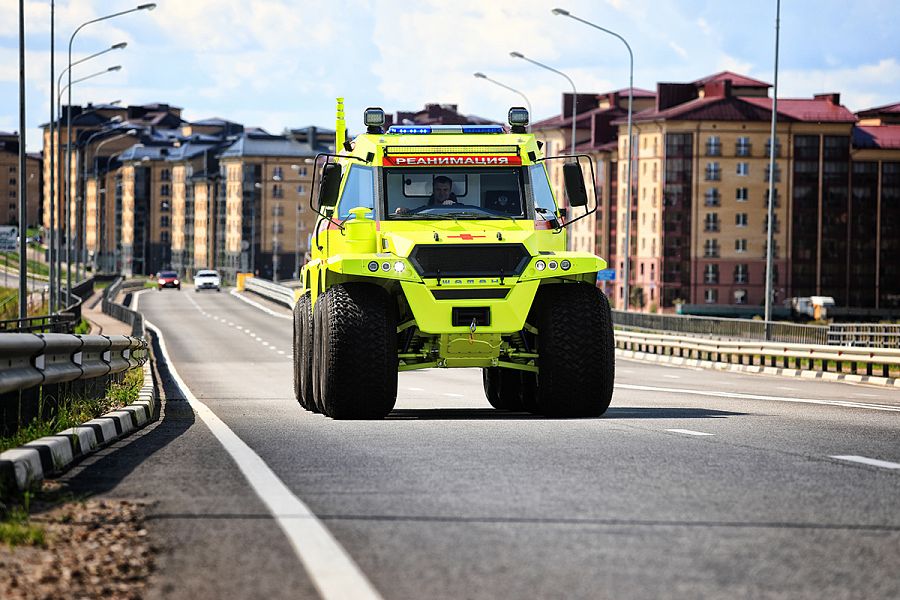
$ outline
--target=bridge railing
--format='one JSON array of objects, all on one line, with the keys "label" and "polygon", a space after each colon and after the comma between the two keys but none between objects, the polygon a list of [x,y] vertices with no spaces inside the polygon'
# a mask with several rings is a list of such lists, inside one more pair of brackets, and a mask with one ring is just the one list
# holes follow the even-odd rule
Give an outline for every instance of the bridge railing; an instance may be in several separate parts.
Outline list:
[{"label": "bridge railing", "polygon": [[136,280],[126,281],[123,277],[118,277],[110,286],[105,289],[102,301],[102,312],[110,316],[131,326],[132,328],[132,336],[137,337],[144,337],[145,335],[143,315],[142,314],[116,302],[116,298],[120,292],[126,292],[144,288],[144,280]]},{"label": "bridge railing", "polygon": [[244,289],[254,293],[277,303],[293,308],[295,302],[294,289],[271,281],[254,277],[249,277],[244,282]]}]

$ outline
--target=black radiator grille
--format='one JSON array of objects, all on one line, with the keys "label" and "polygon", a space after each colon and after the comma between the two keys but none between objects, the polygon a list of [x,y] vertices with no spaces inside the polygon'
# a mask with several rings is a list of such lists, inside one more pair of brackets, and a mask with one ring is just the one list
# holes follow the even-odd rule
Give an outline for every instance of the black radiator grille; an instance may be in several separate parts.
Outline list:
[{"label": "black radiator grille", "polygon": [[417,245],[409,257],[417,272],[423,277],[485,277],[518,276],[523,270],[531,258],[523,244],[449,244],[447,245]]}]

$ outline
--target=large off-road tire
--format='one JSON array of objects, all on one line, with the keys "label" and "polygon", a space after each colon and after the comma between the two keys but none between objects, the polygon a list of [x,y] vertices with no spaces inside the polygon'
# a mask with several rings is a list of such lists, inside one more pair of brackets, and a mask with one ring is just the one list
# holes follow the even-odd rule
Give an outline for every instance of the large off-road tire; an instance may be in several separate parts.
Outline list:
[{"label": "large off-road tire", "polygon": [[515,411],[524,410],[523,387],[523,372],[516,370],[497,367],[482,368],[485,394],[490,404],[496,409]]},{"label": "large off-road tire", "polygon": [[537,377],[536,398],[536,409],[544,415],[562,417],[588,417],[602,415],[608,408],[612,397],[615,374],[615,347],[609,303],[605,295],[593,285],[579,284],[552,284],[540,288],[529,319],[538,329],[537,342],[539,373]]},{"label": "large off-road tire", "polygon": [[384,289],[370,284],[348,283],[331,287],[316,301],[314,335],[316,339],[316,352],[313,368],[317,377],[318,399],[325,414],[336,419],[377,419],[385,417],[392,409],[396,401],[398,368],[396,323],[396,311],[389,295]]},{"label": "large off-road tire", "polygon": [[294,393],[301,406],[314,412],[318,412],[313,393],[312,378],[313,336],[311,302],[308,292],[299,298],[293,309],[294,327],[293,358],[294,362]]}]

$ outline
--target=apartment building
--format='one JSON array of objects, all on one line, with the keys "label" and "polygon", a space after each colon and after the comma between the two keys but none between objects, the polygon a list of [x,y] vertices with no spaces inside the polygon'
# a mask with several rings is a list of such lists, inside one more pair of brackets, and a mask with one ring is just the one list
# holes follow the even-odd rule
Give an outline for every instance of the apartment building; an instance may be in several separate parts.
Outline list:
[{"label": "apartment building", "polygon": [[[19,225],[19,216],[18,212],[20,176],[19,171],[19,138],[18,133],[0,132],[0,225]],[[26,226],[36,226],[40,224],[40,202],[43,179],[41,169],[41,155],[27,154],[26,159],[26,209],[27,219]]]},{"label": "apartment building", "polygon": [[330,138],[321,136],[315,128],[307,128],[304,135],[273,135],[259,131],[245,132],[218,157],[225,177],[225,259],[221,266],[227,278],[234,278],[237,272],[253,272],[264,278],[280,280],[296,277],[309,252],[316,214],[309,206],[315,155],[321,152],[333,151],[333,132]]}]

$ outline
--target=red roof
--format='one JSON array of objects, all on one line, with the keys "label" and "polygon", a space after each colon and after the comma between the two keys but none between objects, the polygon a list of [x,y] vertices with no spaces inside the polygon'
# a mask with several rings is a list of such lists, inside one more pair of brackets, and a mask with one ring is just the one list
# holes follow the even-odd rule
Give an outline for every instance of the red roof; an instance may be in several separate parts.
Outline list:
[{"label": "red roof", "polygon": [[730,71],[723,71],[692,82],[696,87],[702,87],[708,83],[726,80],[731,80],[733,87],[752,87],[767,88],[772,87],[771,84],[744,76]]},{"label": "red roof", "polygon": [[[854,114],[842,105],[834,104],[826,99],[778,99],[778,110],[779,116],[785,116],[799,121],[814,122],[841,122],[854,123],[858,120]],[[753,104],[771,112],[772,98],[742,97],[742,101]]]},{"label": "red roof", "polygon": [[[656,94],[655,92],[639,88],[635,87],[631,88],[634,98],[655,98]],[[605,97],[613,94],[617,94],[621,97],[628,98],[629,87],[620,89],[602,93],[597,96],[600,97]]]},{"label": "red roof", "polygon": [[883,114],[895,114],[900,113],[900,102],[879,107],[875,107],[861,111],[856,114],[861,117],[871,117]]},{"label": "red roof", "polygon": [[854,128],[853,135],[853,145],[858,148],[900,148],[900,125],[885,125],[881,126],[858,126]]}]

